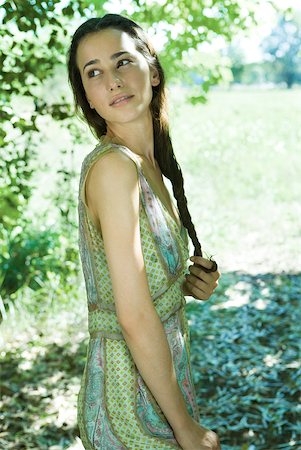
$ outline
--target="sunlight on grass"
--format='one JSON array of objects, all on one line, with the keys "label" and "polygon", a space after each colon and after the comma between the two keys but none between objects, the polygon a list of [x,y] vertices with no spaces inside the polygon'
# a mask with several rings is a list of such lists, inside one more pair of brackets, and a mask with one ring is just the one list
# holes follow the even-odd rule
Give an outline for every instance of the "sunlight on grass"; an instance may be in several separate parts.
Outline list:
[{"label": "sunlight on grass", "polygon": [[232,307],[240,307],[249,303],[250,297],[250,286],[246,283],[242,281],[238,281],[236,284],[226,289],[225,294],[225,298],[230,299],[222,303],[217,304],[213,304],[211,307],[212,310],[224,309]]},{"label": "sunlight on grass", "polygon": [[204,249],[215,255],[223,270],[243,270],[253,273],[273,271],[295,271],[301,264],[301,256],[298,249],[301,245],[301,236],[298,218],[301,214],[300,193],[300,175],[301,103],[301,89],[290,91],[211,91],[207,105],[190,106],[181,100],[183,93],[177,96],[171,108],[172,133],[176,155],[183,169],[187,195],[194,222]]},{"label": "sunlight on grass", "polygon": [[282,352],[278,352],[278,353],[274,355],[268,354],[264,357],[264,362],[268,367],[272,367],[275,365],[280,363],[281,359]]},{"label": "sunlight on grass", "polygon": [[[68,447],[67,449],[70,450],[84,450],[84,448],[82,444],[80,439],[78,438],[77,437],[75,443]],[[61,448],[57,449],[60,450],[61,450]]]}]

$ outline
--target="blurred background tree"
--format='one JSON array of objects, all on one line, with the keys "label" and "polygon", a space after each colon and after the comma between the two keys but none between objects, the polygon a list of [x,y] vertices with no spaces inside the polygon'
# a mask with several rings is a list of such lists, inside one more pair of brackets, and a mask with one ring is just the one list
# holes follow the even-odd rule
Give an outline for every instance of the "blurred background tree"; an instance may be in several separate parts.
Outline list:
[{"label": "blurred background tree", "polygon": [[301,84],[301,14],[299,10],[294,11],[289,8],[285,11],[278,11],[277,18],[275,25],[266,36],[262,38],[260,45],[262,53],[259,61],[247,61],[247,51],[243,49],[238,39],[233,42],[224,50],[224,54],[229,57],[231,70],[233,76],[232,83],[249,85],[269,83],[274,86],[284,84],[289,89],[295,84]]},{"label": "blurred background tree", "polygon": [[288,89],[292,88],[294,83],[301,83],[301,21],[298,23],[297,19],[288,19],[284,16],[280,16],[276,27],[272,30],[271,34],[264,39],[262,43],[263,50],[267,60],[271,62],[271,75],[270,79],[276,83],[285,82]]}]

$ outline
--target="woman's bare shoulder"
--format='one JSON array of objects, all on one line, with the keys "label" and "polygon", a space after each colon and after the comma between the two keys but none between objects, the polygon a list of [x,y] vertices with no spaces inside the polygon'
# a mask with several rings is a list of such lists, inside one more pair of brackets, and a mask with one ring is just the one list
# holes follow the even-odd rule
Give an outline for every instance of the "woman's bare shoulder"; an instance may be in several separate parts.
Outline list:
[{"label": "woman's bare shoulder", "polygon": [[88,204],[90,204],[93,209],[97,208],[98,202],[107,202],[114,201],[117,197],[122,199],[129,195],[137,184],[137,171],[135,167],[135,162],[121,151],[112,150],[101,156],[92,166],[87,177],[86,184],[86,191]]}]

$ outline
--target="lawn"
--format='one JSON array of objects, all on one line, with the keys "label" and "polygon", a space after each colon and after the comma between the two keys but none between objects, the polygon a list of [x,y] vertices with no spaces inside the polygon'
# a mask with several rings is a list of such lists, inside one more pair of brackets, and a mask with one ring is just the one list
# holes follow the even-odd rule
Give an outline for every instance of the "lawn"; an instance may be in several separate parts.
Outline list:
[{"label": "lawn", "polygon": [[251,90],[247,91],[212,92],[206,105],[190,106],[179,101],[172,107],[171,118],[175,151],[178,159],[182,164],[186,185],[187,195],[199,236],[205,250],[215,255],[223,270],[242,270],[253,273],[273,271],[297,272],[300,267],[301,232],[300,228],[301,206],[300,198],[301,192],[300,172],[301,168],[301,90],[263,91]]},{"label": "lawn", "polygon": [[[170,119],[175,152],[183,171],[190,210],[204,251],[214,255],[222,273],[219,287],[210,301],[203,304],[192,300],[187,303],[187,313],[191,327],[192,365],[203,423],[217,430],[221,438],[223,450],[282,450],[301,448],[301,434],[298,404],[300,392],[300,311],[301,289],[300,270],[301,226],[300,187],[301,90],[257,90],[211,91],[206,105],[192,106],[184,101],[182,89],[172,88],[170,103]],[[8,450],[29,449],[53,450],[82,448],[76,434],[76,397],[84,365],[87,340],[86,304],[82,275],[74,283],[74,293],[67,298],[62,295],[55,297],[45,290],[43,299],[29,290],[24,293],[24,308],[2,324],[1,357],[2,366],[1,381],[2,393],[0,447]],[[92,149],[80,147],[81,154]],[[32,303],[40,304],[40,308],[30,308]],[[76,160],[82,159],[77,148]],[[47,294],[53,299],[47,303]]]}]

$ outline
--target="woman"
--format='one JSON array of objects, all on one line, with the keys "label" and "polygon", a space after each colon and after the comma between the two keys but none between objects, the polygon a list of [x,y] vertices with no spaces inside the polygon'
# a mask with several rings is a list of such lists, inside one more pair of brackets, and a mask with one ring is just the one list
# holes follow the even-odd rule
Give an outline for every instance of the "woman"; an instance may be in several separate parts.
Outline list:
[{"label": "woman", "polygon": [[[82,441],[85,449],[133,449],[140,450],[175,449],[196,450],[220,448],[215,433],[199,425],[199,413],[192,379],[189,355],[189,331],[184,309],[186,294],[202,300],[208,299],[217,285],[220,274],[215,263],[204,258],[187,207],[181,171],[175,159],[168,131],[165,106],[164,73],[153,48],[141,28],[129,19],[109,13],[101,19],[89,19],[75,32],[69,52],[68,70],[77,108],[99,139],[99,145],[83,160],[79,190],[79,245],[88,301],[89,342],[86,363],[78,399],[78,422]],[[195,248],[194,265],[187,270],[187,262],[189,258],[187,229]],[[171,180],[178,209],[177,211],[164,184],[162,174]]]}]

